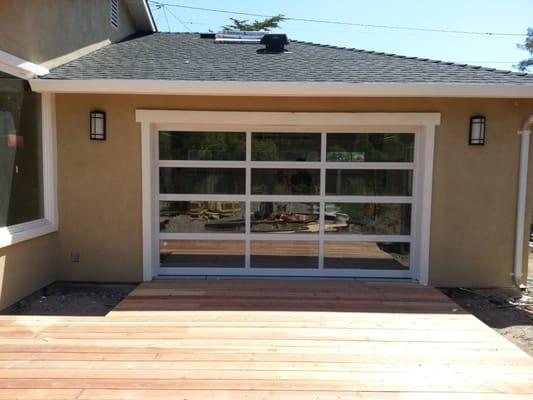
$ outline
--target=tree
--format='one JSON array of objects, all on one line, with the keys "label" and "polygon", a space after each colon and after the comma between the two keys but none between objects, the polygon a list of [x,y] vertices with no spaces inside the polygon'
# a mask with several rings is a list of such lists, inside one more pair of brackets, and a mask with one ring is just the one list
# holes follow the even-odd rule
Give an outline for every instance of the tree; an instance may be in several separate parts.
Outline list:
[{"label": "tree", "polygon": [[282,14],[278,14],[278,15],[267,18],[261,21],[256,20],[252,22],[248,22],[248,20],[239,20],[235,18],[230,18],[232,24],[224,26],[223,29],[227,30],[250,31],[262,31],[260,30],[268,31],[274,28],[278,28],[280,23],[286,19]]},{"label": "tree", "polygon": [[517,44],[518,48],[525,50],[529,52],[530,56],[529,58],[522,61],[516,66],[520,71],[526,71],[531,67],[533,66],[533,28],[529,28],[528,30],[526,39],[524,44]]}]

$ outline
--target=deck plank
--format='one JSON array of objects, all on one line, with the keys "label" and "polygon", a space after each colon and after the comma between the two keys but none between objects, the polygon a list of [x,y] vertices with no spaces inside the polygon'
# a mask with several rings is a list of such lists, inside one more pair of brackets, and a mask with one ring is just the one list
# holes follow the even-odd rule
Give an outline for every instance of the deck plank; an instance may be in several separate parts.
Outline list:
[{"label": "deck plank", "polygon": [[329,399],[409,399],[522,400],[533,398],[533,359],[454,303],[438,290],[409,283],[360,282],[355,280],[285,279],[165,279],[141,284],[106,317],[0,316],[0,399],[175,399],[288,400]]}]

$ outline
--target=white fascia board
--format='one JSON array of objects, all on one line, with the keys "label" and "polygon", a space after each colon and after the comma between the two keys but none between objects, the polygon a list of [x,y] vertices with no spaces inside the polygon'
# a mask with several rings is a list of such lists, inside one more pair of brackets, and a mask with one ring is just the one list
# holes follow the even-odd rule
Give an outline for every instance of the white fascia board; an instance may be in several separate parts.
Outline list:
[{"label": "white fascia board", "polygon": [[135,25],[143,31],[157,32],[156,26],[151,13],[145,0],[125,0],[126,5],[134,21]]},{"label": "white fascia board", "polygon": [[39,76],[45,75],[49,73],[48,69],[15,56],[4,51],[0,50],[0,70],[1,70],[7,73],[23,79],[32,79]]},{"label": "white fascia board", "polygon": [[460,84],[368,84],[301,82],[234,82],[192,81],[103,79],[83,80],[31,79],[30,83],[33,90],[37,92],[80,93],[139,94],[186,95],[250,96],[290,96],[335,97],[452,97],[485,98],[533,98],[533,85]]}]

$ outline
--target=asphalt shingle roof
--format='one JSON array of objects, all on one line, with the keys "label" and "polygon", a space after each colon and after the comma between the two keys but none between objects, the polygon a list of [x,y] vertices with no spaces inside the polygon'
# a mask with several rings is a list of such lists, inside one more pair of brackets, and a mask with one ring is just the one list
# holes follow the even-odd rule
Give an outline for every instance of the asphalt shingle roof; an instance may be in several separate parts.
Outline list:
[{"label": "asphalt shingle roof", "polygon": [[259,54],[255,51],[264,46],[252,44],[229,44],[215,43],[214,39],[201,38],[198,33],[162,33],[158,32],[109,45],[52,70],[44,79],[84,80],[97,79],[139,79],[197,81],[301,82],[385,83],[437,83],[460,84],[533,84],[533,75],[411,57],[297,41],[293,41],[287,46],[288,52],[280,54]]}]

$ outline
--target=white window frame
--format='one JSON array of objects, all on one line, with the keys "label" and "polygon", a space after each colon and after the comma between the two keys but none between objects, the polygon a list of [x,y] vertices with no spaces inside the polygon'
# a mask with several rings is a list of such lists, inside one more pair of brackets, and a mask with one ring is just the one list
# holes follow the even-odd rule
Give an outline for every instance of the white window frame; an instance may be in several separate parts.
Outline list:
[{"label": "white window frame", "polygon": [[41,93],[41,138],[42,160],[43,202],[43,218],[15,225],[4,227],[0,227],[0,248],[5,247],[51,233],[58,230],[57,187],[56,142],[55,105],[55,97],[53,93]]},{"label": "white window frame", "polygon": [[[364,197],[350,196],[344,199],[340,196],[324,199],[330,201],[364,202],[364,200],[412,203],[413,223],[410,239],[402,235],[395,237],[400,242],[411,242],[411,267],[407,274],[403,271],[384,271],[372,270],[372,277],[384,277],[413,278],[424,284],[428,283],[432,177],[435,126],[440,123],[440,113],[310,113],[254,112],[180,111],[152,110],[136,110],[136,118],[141,124],[143,208],[143,280],[150,280],[159,273],[159,214],[158,203],[160,199],[174,199],[174,195],[158,195],[158,168],[163,165],[216,166],[219,162],[187,161],[159,161],[157,133],[161,130],[220,130],[247,132],[276,131],[291,132],[316,132],[322,134],[322,143],[325,144],[326,132],[415,132],[415,159],[413,163],[368,163],[356,165],[352,163],[326,163],[339,168],[384,168],[391,169],[413,168],[413,196],[382,199],[377,196]],[[315,201],[324,194],[325,180],[321,178],[321,196],[263,196],[264,200],[277,201]],[[357,276],[352,272],[320,268],[316,270],[299,271],[307,276]],[[250,161],[232,162],[222,161],[219,166],[247,167],[247,185],[250,185]],[[319,240],[325,237],[322,232],[317,235],[291,235],[291,240]],[[303,167],[302,163],[279,163],[262,162],[265,168],[298,166]],[[211,238],[233,240],[246,234],[207,234]],[[202,198],[225,200],[245,197],[240,195],[203,195]],[[253,234],[255,239],[284,240],[283,235],[269,235]],[[280,275],[280,269],[261,269],[256,270],[258,275]],[[212,271],[206,267],[201,273],[234,274],[233,270],[221,268]],[[161,237],[175,238],[179,237],[196,238],[191,234],[161,234]],[[326,162],[323,153],[320,162],[305,162],[305,168],[312,168],[313,164],[324,166]],[[338,240],[344,236],[352,240],[352,235],[325,235],[326,240],[331,237]],[[369,240],[380,240],[380,235],[368,235]],[[198,274],[198,270],[183,271],[183,273]],[[361,276],[368,276],[368,271],[361,270]],[[249,136],[247,153],[251,152]],[[179,199],[187,199],[186,195],[179,195]],[[198,195],[190,195],[191,199],[198,199]],[[257,195],[254,201],[263,201]],[[395,239],[387,234],[386,240]],[[324,252],[321,240],[320,253]],[[253,167],[257,169],[257,162],[253,162]],[[358,235],[361,241],[365,235]],[[245,201],[248,208],[250,199]],[[200,234],[205,239],[206,234]]]}]

